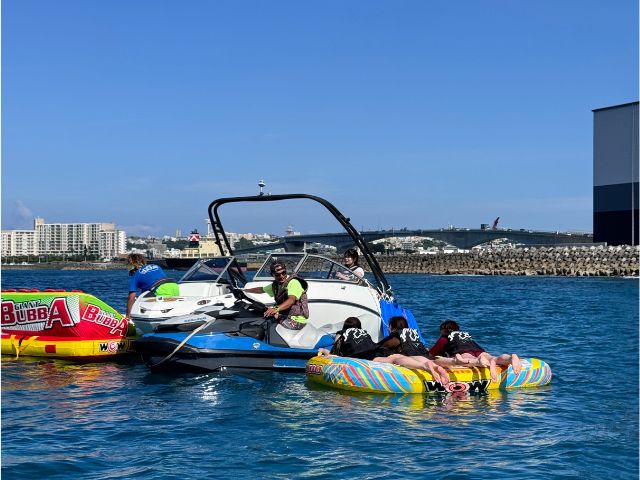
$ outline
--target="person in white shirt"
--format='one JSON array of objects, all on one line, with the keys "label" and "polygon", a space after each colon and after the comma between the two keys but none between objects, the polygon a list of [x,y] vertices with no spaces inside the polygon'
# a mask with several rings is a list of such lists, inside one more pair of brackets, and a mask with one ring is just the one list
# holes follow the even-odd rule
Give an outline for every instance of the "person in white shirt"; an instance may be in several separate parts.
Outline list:
[{"label": "person in white shirt", "polygon": [[[344,253],[343,258],[343,265],[350,270],[355,276],[359,278],[363,278],[365,273],[363,268],[359,266],[358,261],[359,256],[356,249],[349,249]],[[341,279],[348,280],[353,278],[349,276],[338,272],[336,276]]]}]

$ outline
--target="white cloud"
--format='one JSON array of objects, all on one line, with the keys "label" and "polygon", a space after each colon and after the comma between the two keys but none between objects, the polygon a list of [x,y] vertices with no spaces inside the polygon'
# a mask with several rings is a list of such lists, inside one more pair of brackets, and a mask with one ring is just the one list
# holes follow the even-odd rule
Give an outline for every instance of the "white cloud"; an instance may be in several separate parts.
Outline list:
[{"label": "white cloud", "polygon": [[18,217],[19,218],[26,221],[32,221],[34,217],[32,211],[20,200],[15,201],[15,206]]},{"label": "white cloud", "polygon": [[3,220],[2,229],[33,229],[34,214],[28,206],[21,200],[16,200],[8,211],[6,216]]}]

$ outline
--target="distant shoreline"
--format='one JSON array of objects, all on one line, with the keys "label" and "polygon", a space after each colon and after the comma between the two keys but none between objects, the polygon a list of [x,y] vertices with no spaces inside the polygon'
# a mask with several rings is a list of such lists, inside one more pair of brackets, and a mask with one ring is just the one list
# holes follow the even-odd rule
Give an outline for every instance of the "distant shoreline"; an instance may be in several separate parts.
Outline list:
[{"label": "distant shoreline", "polygon": [[126,266],[122,263],[102,262],[49,262],[45,263],[21,264],[1,264],[1,270],[126,270]]},{"label": "distant shoreline", "polygon": [[[563,276],[636,276],[640,275],[639,260],[640,247],[627,246],[609,247],[547,247],[476,251],[465,253],[441,253],[429,255],[387,255],[375,256],[384,273],[459,275],[492,275],[531,276],[540,275]],[[126,270],[126,266],[119,262],[54,262],[48,263],[2,265],[3,270]],[[254,271],[262,264],[250,262],[247,266],[248,271]]]}]

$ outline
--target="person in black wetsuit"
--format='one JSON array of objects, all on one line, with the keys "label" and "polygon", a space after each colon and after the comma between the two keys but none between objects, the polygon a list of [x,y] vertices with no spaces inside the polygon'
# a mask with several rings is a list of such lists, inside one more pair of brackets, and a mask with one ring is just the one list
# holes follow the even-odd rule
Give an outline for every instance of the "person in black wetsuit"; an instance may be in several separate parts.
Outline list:
[{"label": "person in black wetsuit", "polygon": [[449,383],[449,379],[448,372],[440,365],[435,362],[435,357],[431,355],[425,346],[421,341],[417,330],[409,328],[407,321],[403,316],[394,316],[389,321],[389,327],[390,335],[382,341],[382,346],[386,348],[392,349],[399,352],[386,357],[377,357],[372,360],[378,362],[391,363],[410,368],[414,368],[422,369],[430,373],[435,381],[444,386]]},{"label": "person in black wetsuit", "polygon": [[350,317],[345,320],[342,330],[338,331],[334,344],[331,351],[323,348],[319,349],[319,354],[327,356],[332,355],[370,360],[384,353],[379,345],[373,341],[368,332],[362,328],[360,320],[356,317]]},{"label": "person in black wetsuit", "polygon": [[476,343],[468,332],[461,331],[459,325],[454,320],[447,320],[440,325],[440,330],[441,336],[433,346],[429,349],[429,353],[434,356],[445,356],[454,359],[455,364],[461,365],[489,367],[490,371],[491,380],[495,382],[498,378],[496,366],[498,365],[507,367],[511,365],[515,376],[520,373],[522,366],[520,359],[516,354],[502,354],[496,357],[492,356]]}]

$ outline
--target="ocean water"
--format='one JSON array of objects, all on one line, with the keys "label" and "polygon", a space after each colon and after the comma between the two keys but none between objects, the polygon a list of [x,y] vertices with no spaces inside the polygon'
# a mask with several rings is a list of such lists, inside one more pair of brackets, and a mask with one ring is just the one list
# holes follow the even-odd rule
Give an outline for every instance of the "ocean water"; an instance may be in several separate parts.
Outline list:
[{"label": "ocean water", "polygon": [[[547,360],[555,375],[548,387],[467,397],[351,394],[307,384],[304,374],[261,372],[242,374],[172,375],[151,374],[136,358],[118,363],[75,364],[61,361],[3,357],[1,375],[2,477],[22,479],[116,478],[147,479],[218,478],[383,479],[424,478],[460,479],[599,478],[621,479],[638,478],[639,433],[638,280],[628,279],[388,275],[402,304],[412,309],[428,341],[435,341],[441,320],[455,318],[487,350],[496,354],[514,352]],[[2,287],[82,288],[122,311],[127,293],[127,273],[115,271],[2,271]]]}]

